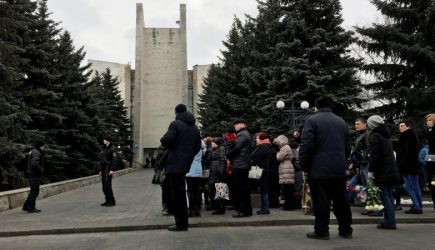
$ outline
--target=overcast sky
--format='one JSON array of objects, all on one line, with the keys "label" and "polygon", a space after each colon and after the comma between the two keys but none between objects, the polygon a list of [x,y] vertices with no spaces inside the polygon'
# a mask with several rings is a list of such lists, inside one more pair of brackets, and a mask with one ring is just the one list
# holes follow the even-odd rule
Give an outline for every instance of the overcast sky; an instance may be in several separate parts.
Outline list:
[{"label": "overcast sky", "polygon": [[[190,70],[193,65],[216,63],[220,54],[219,50],[223,48],[222,41],[226,39],[227,34],[235,16],[243,19],[245,14],[257,16],[256,0],[135,0],[48,0],[48,6],[54,20],[61,22],[60,27],[70,32],[77,48],[84,46],[87,53],[87,59],[91,59],[123,63],[131,63],[134,67],[135,50],[135,38],[136,2],[143,2],[145,27],[178,27],[176,22],[179,18],[179,4],[185,2],[187,10],[187,40],[188,66]],[[367,25],[378,20],[379,16],[374,6],[370,4],[370,0],[341,0],[343,9],[344,27],[349,28],[355,25]]]}]

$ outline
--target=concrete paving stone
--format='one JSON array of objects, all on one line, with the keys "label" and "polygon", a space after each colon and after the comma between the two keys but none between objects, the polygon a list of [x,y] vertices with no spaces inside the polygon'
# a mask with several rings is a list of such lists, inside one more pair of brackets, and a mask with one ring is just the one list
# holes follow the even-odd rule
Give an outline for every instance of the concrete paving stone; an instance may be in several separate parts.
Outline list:
[{"label": "concrete paving stone", "polygon": [[[18,208],[6,211],[0,212],[0,236],[43,234],[52,234],[90,232],[109,232],[157,229],[164,229],[175,222],[173,216],[161,216],[161,186],[151,184],[153,173],[152,169],[140,169],[129,174],[115,177],[113,181],[113,188],[117,205],[113,207],[104,207],[100,206],[104,199],[100,182],[95,184],[46,198],[37,201],[37,207],[43,211],[37,214],[29,214]],[[303,215],[300,210],[292,211],[285,211],[278,209],[272,209],[271,214],[261,216],[257,215],[247,218],[241,218],[235,219],[230,216],[235,212],[227,210],[225,215],[211,215],[211,211],[202,211],[202,217],[189,219],[190,228],[219,227],[261,226],[284,225],[313,225],[314,216]],[[408,215],[401,211],[397,211],[396,215],[399,223],[435,223],[435,213],[431,206],[424,208],[424,215]],[[359,224],[369,223],[374,224],[383,218],[359,215],[363,208],[352,207],[354,223]],[[335,223],[335,217],[331,214],[331,223]]]},{"label": "concrete paving stone", "polygon": [[375,225],[355,225],[353,239],[344,239],[338,236],[338,226],[331,226],[330,231],[331,239],[328,241],[307,239],[305,234],[313,229],[310,225],[260,227],[241,227],[197,228],[191,229],[187,232],[169,232],[165,230],[157,230],[126,232],[82,234],[30,236],[16,237],[6,237],[0,238],[0,245],[2,250],[26,249],[40,250],[53,249],[71,250],[80,249],[106,250],[121,249],[148,249],[152,250],[161,249],[167,250],[194,249],[218,250],[222,249],[229,250],[233,249],[242,250],[277,250],[288,249],[309,250],[314,249],[337,250],[343,250],[347,249],[360,250],[378,249],[383,250],[403,250],[427,248],[435,244],[435,224],[403,224],[396,230],[392,231],[375,229]]}]

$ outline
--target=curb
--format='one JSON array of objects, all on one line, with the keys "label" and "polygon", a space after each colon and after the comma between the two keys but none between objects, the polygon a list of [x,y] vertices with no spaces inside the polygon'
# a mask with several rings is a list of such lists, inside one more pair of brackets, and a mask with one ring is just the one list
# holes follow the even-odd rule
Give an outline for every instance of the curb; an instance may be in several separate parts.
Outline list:
[{"label": "curb", "polygon": [[[40,186],[40,191],[39,195],[37,199],[38,200],[53,196],[58,194],[63,193],[94,184],[100,182],[100,177],[97,175],[90,176],[73,179],[57,182],[46,184]],[[17,189],[0,192],[0,212],[5,211],[19,207],[21,207],[26,199],[31,188],[27,187],[25,188]],[[114,177],[120,176],[136,171],[136,168],[127,168],[125,169],[119,170],[114,173]]]},{"label": "curb", "polygon": [[[16,231],[0,232],[0,237],[15,237],[19,236],[52,235],[74,234],[93,233],[100,233],[123,232],[136,231],[159,230],[166,229],[170,225],[164,224],[158,224],[156,225],[134,225],[118,226],[96,227],[73,228],[55,229],[34,230],[22,231]],[[313,225],[314,219],[303,219],[299,220],[273,220],[251,221],[211,222],[193,223],[189,224],[189,228],[206,228],[229,227],[247,227],[284,226],[307,225]],[[430,224],[435,223],[435,217],[417,217],[415,218],[396,218],[396,222],[399,224]],[[377,224],[383,220],[383,218],[354,218],[352,224],[356,225]],[[331,225],[337,225],[337,220],[335,219],[331,219]]]}]

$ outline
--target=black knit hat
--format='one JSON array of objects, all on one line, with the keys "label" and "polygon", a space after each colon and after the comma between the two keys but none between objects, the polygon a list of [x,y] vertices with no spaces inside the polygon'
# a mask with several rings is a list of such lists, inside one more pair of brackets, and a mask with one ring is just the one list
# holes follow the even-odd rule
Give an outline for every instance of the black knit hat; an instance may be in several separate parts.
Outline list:
[{"label": "black knit hat", "polygon": [[241,123],[246,124],[245,120],[243,119],[236,119],[235,121],[234,119],[233,125],[240,124]]},{"label": "black knit hat", "polygon": [[103,138],[102,139],[107,141],[112,142],[112,138],[109,136],[103,136]]},{"label": "black knit hat", "polygon": [[187,111],[187,109],[186,105],[182,104],[178,104],[175,108],[175,113],[182,113]]},{"label": "black knit hat", "polygon": [[39,141],[35,143],[35,147],[38,148],[40,148],[44,146],[45,145],[44,142],[40,141]]},{"label": "black knit hat", "polygon": [[322,96],[315,100],[315,107],[319,109],[320,108],[331,108],[333,103],[332,99],[330,97]]}]

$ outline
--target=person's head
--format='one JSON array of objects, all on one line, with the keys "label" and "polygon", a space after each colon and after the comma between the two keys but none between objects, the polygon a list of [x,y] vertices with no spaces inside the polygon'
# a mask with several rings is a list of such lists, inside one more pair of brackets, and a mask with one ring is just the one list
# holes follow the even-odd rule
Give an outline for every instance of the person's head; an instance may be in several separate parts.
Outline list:
[{"label": "person's head", "polygon": [[110,137],[106,136],[104,137],[103,138],[103,144],[106,146],[110,145],[112,141],[112,139]]},{"label": "person's head", "polygon": [[286,145],[288,145],[289,141],[287,137],[284,135],[280,135],[273,140],[273,144],[279,147],[280,148]]},{"label": "person's head", "polygon": [[39,141],[35,143],[35,148],[40,150],[44,150],[45,146],[44,142],[40,141]]},{"label": "person's head", "polygon": [[399,121],[399,129],[400,133],[402,133],[406,131],[411,128],[411,126],[409,122],[405,121],[401,121],[400,123]]},{"label": "person's head", "polygon": [[368,127],[372,130],[384,124],[385,123],[383,118],[378,115],[373,115],[368,118],[367,123]]},{"label": "person's head", "polygon": [[294,130],[292,133],[293,138],[297,139],[298,138],[302,135],[301,134],[299,130]]},{"label": "person's head", "polygon": [[206,146],[210,146],[212,141],[213,141],[213,138],[210,136],[208,136],[204,138],[204,141]]},{"label": "person's head", "polygon": [[316,110],[318,110],[322,108],[331,108],[332,106],[332,99],[329,97],[325,96],[321,96],[315,100],[315,104],[314,105]]},{"label": "person's head", "polygon": [[426,125],[428,128],[432,128],[435,123],[435,113],[430,113],[432,114],[428,114],[425,118],[426,118]]},{"label": "person's head", "polygon": [[367,129],[367,122],[365,118],[360,117],[355,120],[355,129],[357,132],[364,131]]},{"label": "person's head", "polygon": [[256,144],[258,144],[262,141],[268,139],[268,135],[264,132],[259,132],[255,134],[255,138]]},{"label": "person's head", "polygon": [[233,124],[234,130],[237,132],[242,129],[245,128],[246,128],[246,123],[245,121],[241,119],[238,119],[234,121]]},{"label": "person's head", "polygon": [[187,111],[187,109],[186,105],[182,104],[178,104],[175,108],[175,114],[179,114]]}]

